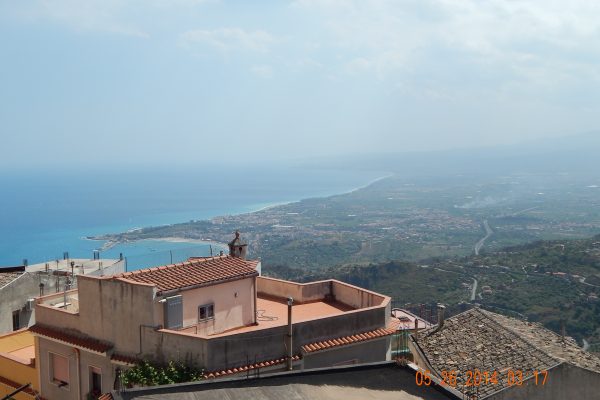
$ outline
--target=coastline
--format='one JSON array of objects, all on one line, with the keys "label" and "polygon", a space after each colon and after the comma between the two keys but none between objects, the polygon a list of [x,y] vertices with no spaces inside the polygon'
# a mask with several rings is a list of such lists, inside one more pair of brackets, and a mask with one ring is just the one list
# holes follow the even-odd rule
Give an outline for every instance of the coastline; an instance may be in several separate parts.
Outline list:
[{"label": "coastline", "polygon": [[[334,196],[337,196],[354,193],[355,192],[368,187],[375,183],[388,178],[394,176],[393,172],[388,174],[377,178],[370,181],[366,184],[362,186],[356,187],[347,191],[333,194],[319,196],[309,197],[304,197],[300,199],[296,200],[280,202],[275,203],[260,207],[260,208],[246,212],[235,214],[229,214],[235,216],[256,213],[274,208],[281,206],[297,203],[310,198],[326,198]],[[219,215],[210,218],[209,220],[215,219],[223,216],[224,215]]]},{"label": "coastline", "polygon": [[228,245],[224,243],[212,240],[195,239],[180,237],[163,237],[165,238],[147,239],[142,240],[154,241],[158,241],[174,243],[187,243],[202,244],[214,246],[220,248],[227,249]]},{"label": "coastline", "polygon": [[394,176],[393,172],[388,174],[389,175],[382,176],[375,179],[366,184],[366,185],[355,188],[347,192],[341,193],[336,195],[341,195],[346,194],[353,193],[359,190],[364,189],[370,186],[375,183],[380,181]]},{"label": "coastline", "polygon": [[[180,237],[149,237],[142,239],[126,239],[122,240],[116,239],[106,239],[96,238],[92,236],[87,236],[86,240],[105,241],[100,251],[106,251],[120,244],[131,243],[149,240],[150,241],[158,241],[176,243],[190,243],[212,245],[223,247],[228,247],[225,243],[209,240],[196,239]],[[230,214],[224,214],[213,216],[203,221],[211,221],[226,216],[236,216],[252,214],[291,204],[297,203],[310,198],[325,198],[344,195],[353,193],[359,190],[364,189],[379,181],[392,177],[394,173],[389,173],[385,175],[378,177],[370,181],[366,184],[343,192],[334,194],[310,197],[304,197],[298,200],[279,202],[260,206],[259,208],[245,212]],[[145,228],[138,228],[127,231],[129,233]],[[164,224],[166,226],[180,224],[178,223]]]}]

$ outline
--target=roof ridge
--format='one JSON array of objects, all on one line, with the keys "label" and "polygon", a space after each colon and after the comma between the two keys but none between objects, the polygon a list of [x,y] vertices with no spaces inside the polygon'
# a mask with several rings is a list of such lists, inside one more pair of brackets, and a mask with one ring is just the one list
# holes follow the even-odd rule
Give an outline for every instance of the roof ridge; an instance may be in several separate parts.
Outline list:
[{"label": "roof ridge", "polygon": [[256,261],[233,257],[226,255],[203,259],[194,259],[174,264],[137,270],[112,276],[110,279],[121,280],[133,283],[152,285],[156,287],[159,295],[168,292],[185,288],[192,288],[254,276],[258,274]]},{"label": "roof ridge", "polygon": [[[124,277],[157,271],[158,270],[173,269],[171,268],[182,267],[188,265],[192,265],[206,263],[218,259],[233,258],[228,255],[222,255],[224,256],[219,256],[203,258],[196,258],[190,257],[193,261],[189,259],[185,261],[178,263],[169,264],[146,268],[125,272],[118,274],[112,276],[115,278]],[[243,260],[246,261],[251,261],[249,260]]]}]

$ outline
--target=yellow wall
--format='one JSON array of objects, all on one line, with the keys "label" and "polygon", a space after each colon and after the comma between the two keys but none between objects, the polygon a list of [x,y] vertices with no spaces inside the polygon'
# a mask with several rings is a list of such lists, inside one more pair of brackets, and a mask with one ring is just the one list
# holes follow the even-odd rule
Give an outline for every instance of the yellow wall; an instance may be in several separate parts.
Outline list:
[{"label": "yellow wall", "polygon": [[5,353],[13,351],[25,347],[34,345],[34,337],[29,331],[25,329],[21,329],[21,330],[3,335],[0,336],[0,353]]},{"label": "yellow wall", "polygon": [[[39,391],[38,374],[35,365],[26,365],[11,358],[8,353],[25,348],[25,347],[34,346],[34,337],[28,330],[21,330],[0,336],[0,376],[4,378],[20,384],[31,383],[34,390]],[[14,391],[13,387],[0,383],[0,398]],[[14,397],[18,400],[30,400],[32,397],[24,393],[20,393]]]}]

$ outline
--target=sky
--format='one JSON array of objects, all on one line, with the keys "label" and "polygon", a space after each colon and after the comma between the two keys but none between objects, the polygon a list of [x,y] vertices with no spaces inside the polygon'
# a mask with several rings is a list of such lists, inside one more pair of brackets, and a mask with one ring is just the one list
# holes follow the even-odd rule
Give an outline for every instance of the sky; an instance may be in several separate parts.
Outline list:
[{"label": "sky", "polygon": [[600,107],[600,2],[591,1],[359,0],[233,1],[203,0],[0,0],[0,168],[21,165],[37,168],[61,165],[177,164],[282,160],[344,154],[436,150],[508,144],[598,130]]}]

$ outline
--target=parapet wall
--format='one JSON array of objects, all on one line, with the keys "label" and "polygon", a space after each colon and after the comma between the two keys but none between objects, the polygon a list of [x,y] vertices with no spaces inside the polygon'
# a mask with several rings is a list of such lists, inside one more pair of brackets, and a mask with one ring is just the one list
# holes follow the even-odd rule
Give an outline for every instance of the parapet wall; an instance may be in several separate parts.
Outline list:
[{"label": "parapet wall", "polygon": [[333,294],[336,300],[352,307],[356,309],[373,307],[382,305],[387,299],[389,303],[389,297],[385,296],[354,286],[337,281],[332,281],[333,285]]},{"label": "parapet wall", "polygon": [[80,326],[79,313],[76,311],[71,311],[61,308],[57,308],[52,305],[52,303],[63,302],[65,297],[68,303],[78,296],[78,289],[52,294],[37,298],[35,307],[36,323],[41,325],[52,326],[66,330],[79,330]]},{"label": "parapet wall", "polygon": [[307,283],[304,284],[265,277],[257,277],[257,281],[258,293],[267,296],[282,298],[292,297],[295,303],[305,303],[314,301],[325,300],[330,298],[357,309],[373,307],[382,305],[390,298],[365,289],[334,280],[330,280]]},{"label": "parapet wall", "polygon": [[[144,328],[142,335],[143,346],[142,353],[147,357],[153,358],[160,362],[166,362],[170,360],[184,360],[203,367],[208,371],[232,368],[258,361],[282,358],[287,355],[285,340],[287,336],[287,326],[278,326],[267,329],[263,329],[211,338],[202,338],[190,333],[162,329],[157,331],[150,329]],[[293,354],[300,354],[301,346],[323,340],[351,335],[381,328],[386,326],[386,320],[388,316],[387,307],[383,306],[351,311],[339,315],[313,319],[293,324]]]}]

